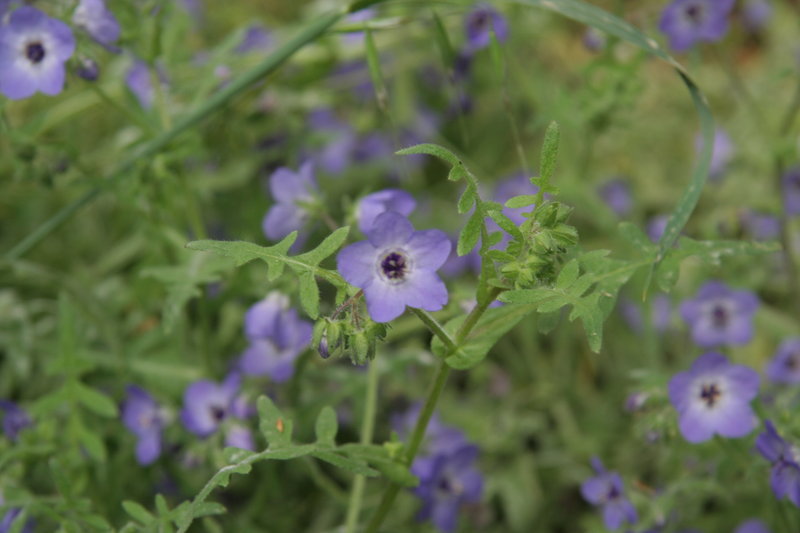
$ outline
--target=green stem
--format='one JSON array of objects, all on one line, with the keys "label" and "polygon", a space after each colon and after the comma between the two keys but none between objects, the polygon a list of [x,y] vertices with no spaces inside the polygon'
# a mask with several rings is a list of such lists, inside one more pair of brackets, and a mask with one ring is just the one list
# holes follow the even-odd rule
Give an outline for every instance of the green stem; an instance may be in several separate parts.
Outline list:
[{"label": "green stem", "polygon": [[[192,130],[196,125],[208,117],[266,76],[273,72],[299,50],[322,35],[346,13],[338,11],[317,18],[258,65],[244,73],[212,96],[201,106],[182,118],[170,129],[143,144],[116,167],[105,181],[107,186],[115,183],[127,175],[142,161],[148,161],[172,141],[186,131]],[[59,211],[6,253],[7,259],[19,259],[73,216],[77,212],[97,198],[103,189],[96,187]],[[384,0],[371,0],[367,2],[357,2],[350,8],[351,12]]]},{"label": "green stem", "polygon": [[[365,445],[369,445],[372,441],[373,437],[377,404],[378,369],[377,364],[373,361],[369,365],[364,417],[362,421],[360,444]],[[345,529],[346,533],[355,533],[362,504],[366,479],[363,475],[355,475],[346,516]]]},{"label": "green stem", "polygon": [[[488,307],[504,289],[493,286],[485,302],[476,305],[464,321],[458,331],[452,348],[447,350],[446,355],[439,363],[432,383],[406,449],[405,461],[407,465],[411,465],[418,452],[424,438],[427,426],[432,416],[445,385],[451,369],[446,362],[447,357],[453,354],[469,334]],[[366,533],[376,533],[390,510],[400,490],[400,485],[392,484],[385,492],[378,508],[366,528]],[[420,317],[427,326],[428,324],[424,318]]]},{"label": "green stem", "polygon": [[156,130],[144,117],[130,110],[130,108],[122,105],[111,97],[98,83],[90,83],[89,86],[98,97],[105,103],[124,116],[131,122],[141,128],[146,132],[150,134],[155,134]]},{"label": "green stem", "polygon": [[431,332],[441,340],[445,346],[448,352],[455,352],[456,348],[455,342],[450,335],[436,319],[426,311],[416,308],[410,308],[419,318],[431,331]]}]

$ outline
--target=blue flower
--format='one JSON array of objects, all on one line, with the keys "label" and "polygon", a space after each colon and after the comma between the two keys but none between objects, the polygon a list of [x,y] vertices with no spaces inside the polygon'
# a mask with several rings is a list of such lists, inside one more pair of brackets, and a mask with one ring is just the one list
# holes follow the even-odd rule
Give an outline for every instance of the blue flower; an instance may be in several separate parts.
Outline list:
[{"label": "blue flower", "polygon": [[699,289],[695,298],[683,302],[680,307],[680,314],[692,330],[692,338],[697,345],[708,348],[725,344],[734,345],[744,345],[752,339],[754,332],[752,319],[759,305],[758,297],[752,292],[744,290],[733,290],[720,281],[709,281]]},{"label": "blue flower", "polygon": [[0,400],[0,409],[4,412],[3,417],[3,431],[7,438],[13,441],[17,440],[19,432],[23,429],[32,425],[33,423],[26,411],[13,402],[6,400]]},{"label": "blue flower", "polygon": [[765,420],[765,431],[756,438],[756,447],[760,454],[772,464],[771,481],[772,490],[778,499],[788,498],[795,506],[800,507],[800,454],[797,447],[783,439],[777,432],[774,425],[770,420]]},{"label": "blue flower", "polygon": [[467,51],[471,53],[486,47],[490,44],[492,30],[498,42],[504,42],[508,36],[508,25],[506,19],[498,11],[488,4],[479,4],[470,11],[466,17],[465,22],[465,31],[467,38],[467,43],[466,47]]},{"label": "blue flower", "polygon": [[63,90],[66,74],[65,63],[73,55],[75,48],[75,40],[69,27],[61,21],[49,17],[40,11],[30,6],[23,6],[12,12],[7,22],[0,25],[0,93],[11,99],[21,99],[29,97],[38,91],[50,95],[56,95]]},{"label": "blue flower", "polygon": [[208,437],[224,426],[226,434],[225,445],[254,449],[252,438],[248,438],[244,433],[250,431],[234,419],[245,419],[250,413],[247,403],[239,395],[239,391],[241,380],[239,375],[231,372],[222,383],[218,384],[208,380],[200,380],[190,385],[184,393],[184,406],[180,416],[185,427],[191,432],[201,437]]},{"label": "blue flower", "polygon": [[581,486],[581,494],[587,502],[602,508],[604,524],[609,529],[613,530],[621,527],[624,522],[634,524],[638,519],[635,507],[631,503],[625,495],[622,480],[618,473],[606,470],[599,458],[592,458],[592,465],[597,475],[583,482]]},{"label": "blue flower", "polygon": [[296,173],[284,166],[274,171],[270,178],[270,191],[276,203],[267,212],[262,223],[263,232],[268,239],[275,241],[280,240],[295,230],[302,230],[311,217],[310,209],[315,200],[314,196],[317,191],[312,162],[304,162]]},{"label": "blue flower", "polygon": [[676,374],[670,381],[668,387],[670,401],[679,414],[679,428],[686,441],[697,443],[708,440],[715,434],[730,438],[737,438],[745,436],[755,428],[757,419],[749,403],[758,395],[760,377],[756,371],[744,365],[732,365],[724,355],[712,352],[699,356],[689,370]]},{"label": "blue flower", "polygon": [[685,51],[692,47],[698,41],[714,42],[719,40],[726,34],[728,25],[727,19],[734,6],[734,0],[675,0],[664,9],[658,28],[669,37],[671,47],[677,51]]},{"label": "blue flower", "polygon": [[734,532],[735,533],[771,533],[765,523],[758,519],[749,519],[738,526]]},{"label": "blue flower", "polygon": [[161,453],[162,446],[161,439],[163,429],[165,425],[165,420],[162,410],[153,397],[141,387],[131,385],[127,387],[127,397],[122,406],[121,417],[124,424],[137,438],[136,453],[137,462],[142,465],[147,465],[157,460]]},{"label": "blue flower", "polygon": [[404,191],[397,189],[386,189],[365,196],[359,201],[356,214],[359,228],[362,232],[367,233],[372,227],[376,218],[385,211],[393,211],[405,216],[411,215],[416,206],[416,202],[412,195]]},{"label": "blue flower", "polygon": [[401,215],[392,211],[387,211],[376,218],[371,230],[367,232],[368,240],[351,244],[340,251],[337,257],[337,269],[348,283],[363,289],[369,314],[375,322],[389,322],[402,314],[406,306],[435,311],[442,309],[448,300],[447,288],[435,272],[444,264],[450,253],[451,243],[446,234],[439,230],[415,231],[410,222]]},{"label": "blue flower", "polygon": [[267,375],[275,382],[281,383],[290,379],[294,372],[294,361],[309,346],[312,335],[312,324],[300,319],[296,310],[289,307],[289,298],[278,292],[271,292],[262,300],[251,307],[247,312],[245,318],[245,332],[250,344],[241,357],[239,368],[246,374],[261,376]]},{"label": "blue flower", "polygon": [[110,10],[108,10],[103,0],[81,0],[73,15],[72,20],[75,25],[84,28],[90,36],[98,42],[107,46],[117,41],[120,35],[120,25]]},{"label": "blue flower", "polygon": [[633,206],[633,202],[630,187],[624,179],[616,178],[604,182],[598,189],[598,193],[603,200],[618,216],[623,217],[629,214]]}]

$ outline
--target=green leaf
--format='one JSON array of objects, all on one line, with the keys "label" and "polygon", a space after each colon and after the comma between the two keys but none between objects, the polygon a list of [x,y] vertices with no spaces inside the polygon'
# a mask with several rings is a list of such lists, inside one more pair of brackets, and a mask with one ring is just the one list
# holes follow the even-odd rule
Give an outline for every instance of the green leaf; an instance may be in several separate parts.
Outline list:
[{"label": "green leaf", "polygon": [[444,147],[434,144],[428,143],[424,143],[405,148],[397,151],[396,153],[400,155],[425,154],[434,156],[449,164],[453,167],[462,166],[462,162],[459,157]]},{"label": "green leaf", "polygon": [[306,271],[298,273],[299,289],[299,294],[301,305],[310,318],[316,320],[319,314],[319,302],[320,298],[319,289],[313,274]]},{"label": "green leaf", "polygon": [[334,231],[328,236],[316,247],[312,250],[294,257],[295,260],[310,265],[318,265],[325,259],[338,251],[346,241],[350,230],[349,226],[345,226]]},{"label": "green leaf", "polygon": [[237,267],[258,259],[265,261],[270,270],[275,269],[279,276],[287,259],[287,252],[297,237],[297,232],[292,232],[277,244],[267,247],[263,247],[252,243],[240,241],[215,241],[209,240],[193,241],[186,244],[187,249],[202,251],[209,251],[233,259]]},{"label": "green leaf", "polygon": [[623,240],[629,244],[634,249],[641,252],[645,255],[654,254],[658,248],[641,229],[637,225],[627,221],[623,221],[618,226],[618,231]]},{"label": "green leaf", "polygon": [[337,467],[365,477],[375,477],[379,475],[379,472],[367,466],[364,462],[348,458],[332,451],[327,451],[319,450],[311,453],[312,456],[329,463]]},{"label": "green leaf", "polygon": [[548,185],[554,173],[558,155],[560,136],[560,131],[557,123],[553,121],[549,125],[545,133],[542,150],[541,159],[541,169],[540,169],[542,184],[544,186]]},{"label": "green leaf", "polygon": [[436,39],[436,43],[441,55],[443,64],[448,68],[452,68],[455,62],[456,54],[454,50],[445,26],[437,13],[433,10],[434,30],[434,35]]},{"label": "green leaf", "polygon": [[537,195],[520,195],[511,198],[507,201],[506,201],[504,205],[509,208],[518,208],[530,206],[535,204],[537,200]]},{"label": "green leaf", "polygon": [[573,284],[578,278],[580,268],[577,259],[572,259],[561,269],[555,283],[556,287],[561,288],[565,288]]},{"label": "green leaf", "polygon": [[143,524],[148,525],[154,520],[154,516],[144,507],[140,504],[131,500],[123,500],[122,506],[129,516]]},{"label": "green leaf", "polygon": [[104,442],[101,437],[87,429],[82,427],[78,434],[78,438],[81,444],[89,455],[96,460],[100,462],[105,462],[107,458],[107,454]]},{"label": "green leaf", "polygon": [[477,191],[475,187],[472,183],[468,183],[466,188],[460,198],[458,202],[457,209],[460,214],[463,214],[469,211],[475,203],[477,195]]},{"label": "green leaf", "polygon": [[325,406],[320,412],[317,418],[315,426],[315,432],[318,443],[327,446],[335,446],[335,438],[338,431],[338,423],[336,414],[333,408],[329,406]]},{"label": "green leaf", "polygon": [[479,211],[477,209],[470,217],[461,232],[457,244],[457,253],[460,257],[465,255],[475,248],[480,237],[483,219]]},{"label": "green leaf", "polygon": [[260,396],[257,401],[257,408],[259,416],[259,428],[267,440],[271,449],[276,449],[282,447],[291,445],[292,427],[292,421],[285,418],[273,402],[268,396]]},{"label": "green leaf", "polygon": [[[440,357],[447,356],[446,363],[454,369],[468,369],[478,364],[485,358],[489,351],[503,335],[513,328],[516,324],[535,310],[535,306],[525,305],[512,305],[488,309],[479,320],[469,335],[453,354],[449,354],[440,340],[436,337],[432,340],[431,347],[432,351]],[[449,333],[454,334],[465,318],[463,315],[446,323],[444,327]]]},{"label": "green leaf", "polygon": [[103,394],[79,382],[75,382],[73,391],[79,401],[88,409],[101,416],[111,418],[115,418],[119,415],[116,403]]},{"label": "green leaf", "polygon": [[387,103],[387,99],[388,95],[381,69],[379,55],[371,32],[365,23],[365,39],[368,68],[373,86],[377,102],[380,109],[385,110]]},{"label": "green leaf", "polygon": [[519,229],[511,219],[499,210],[489,209],[486,212],[493,221],[508,234],[516,238],[521,239],[522,235]]}]

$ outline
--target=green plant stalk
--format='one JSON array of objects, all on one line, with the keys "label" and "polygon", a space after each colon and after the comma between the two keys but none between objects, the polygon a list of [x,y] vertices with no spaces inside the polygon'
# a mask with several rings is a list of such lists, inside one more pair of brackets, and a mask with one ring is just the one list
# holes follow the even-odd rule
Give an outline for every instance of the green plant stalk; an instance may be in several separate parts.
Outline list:
[{"label": "green plant stalk", "polygon": [[437,320],[426,311],[418,308],[410,308],[417,316],[431,331],[435,335],[442,341],[446,348],[447,352],[455,352],[456,348],[456,344],[450,335]]},{"label": "green plant stalk", "polygon": [[[367,445],[371,444],[373,437],[377,404],[378,371],[376,362],[372,361],[369,365],[368,371],[367,386],[365,401],[365,410],[362,422],[360,444]],[[366,480],[365,476],[357,474],[354,479],[346,516],[345,529],[346,533],[355,533],[362,504]]]},{"label": "green plant stalk", "polygon": [[[386,0],[371,0],[354,3],[348,10],[341,10],[321,16],[313,21],[254,68],[244,73],[218,92],[210,97],[204,104],[181,119],[170,129],[143,144],[116,167],[106,179],[106,187],[115,183],[127,175],[141,161],[147,161],[185,131],[189,130],[221,108],[257,82],[274,71],[299,50],[322,35],[348,12],[352,12]],[[7,259],[19,259],[67,221],[84,207],[96,199],[104,189],[97,186],[63,208],[42,224],[5,254]]]},{"label": "green plant stalk", "polygon": [[[477,304],[466,318],[457,332],[455,342],[452,348],[447,350],[446,355],[440,362],[423,406],[406,450],[405,459],[406,465],[411,465],[418,452],[424,438],[426,430],[448,378],[451,368],[446,362],[447,357],[453,354],[464,341],[488,307],[504,289],[493,286],[484,304]],[[376,533],[392,506],[401,487],[393,483],[386,491],[375,513],[366,528],[366,533]],[[447,337],[439,337],[444,343],[453,342],[443,329],[439,328]],[[429,323],[421,317],[427,327]],[[439,336],[436,330],[430,330]]]}]

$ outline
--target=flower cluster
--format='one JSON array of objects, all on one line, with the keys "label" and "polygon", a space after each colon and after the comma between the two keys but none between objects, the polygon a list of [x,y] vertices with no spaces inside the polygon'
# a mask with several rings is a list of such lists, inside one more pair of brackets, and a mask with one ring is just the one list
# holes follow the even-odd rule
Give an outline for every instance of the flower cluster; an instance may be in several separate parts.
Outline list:
[{"label": "flower cluster", "polygon": [[[468,441],[462,432],[455,428],[443,425],[434,414],[429,423],[421,454],[417,456],[411,467],[411,472],[419,478],[419,484],[413,491],[422,501],[422,506],[417,516],[420,521],[430,519],[439,531],[449,533],[456,530],[458,513],[463,505],[476,503],[480,501],[483,489],[483,477],[474,465],[479,453],[478,447]],[[404,436],[409,434],[420,413],[418,406],[393,419],[393,426],[399,435]]]}]

